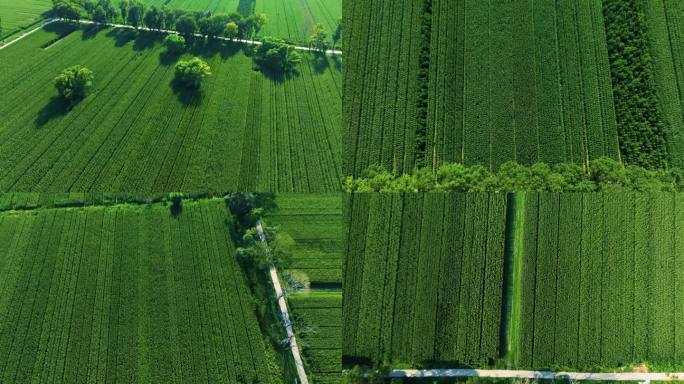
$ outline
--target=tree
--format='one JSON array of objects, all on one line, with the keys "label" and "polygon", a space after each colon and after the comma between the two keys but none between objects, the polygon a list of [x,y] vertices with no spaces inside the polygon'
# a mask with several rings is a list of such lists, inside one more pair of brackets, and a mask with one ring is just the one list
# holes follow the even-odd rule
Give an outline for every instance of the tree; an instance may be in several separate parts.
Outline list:
[{"label": "tree", "polygon": [[176,20],[175,25],[177,31],[182,35],[186,37],[186,39],[193,36],[197,30],[197,25],[194,17],[190,15],[183,15]]},{"label": "tree", "polygon": [[198,19],[197,23],[197,27],[200,34],[205,37],[209,36],[210,26],[210,22],[208,17],[202,17]]},{"label": "tree", "polygon": [[120,13],[122,21],[126,22],[128,16],[128,12],[130,5],[130,1],[128,0],[121,0],[119,4]]},{"label": "tree", "polygon": [[97,5],[93,0],[86,0],[82,3],[83,5],[83,7],[87,13],[92,15]]},{"label": "tree", "polygon": [[145,12],[144,19],[144,23],[148,28],[157,30],[161,29],[163,19],[160,11],[156,6],[152,6]]},{"label": "tree", "polygon": [[239,34],[239,28],[238,24],[232,21],[226,25],[225,32],[226,37],[230,38],[231,39],[235,39]]},{"label": "tree", "polygon": [[184,194],[179,192],[173,192],[169,194],[169,200],[171,201],[171,205],[170,209],[172,216],[176,217],[177,216],[182,212],[182,201],[184,197]]},{"label": "tree", "polygon": [[321,51],[325,51],[328,47],[328,41],[327,43],[328,36],[328,32],[326,32],[321,24],[316,24],[315,29],[314,27],[314,32],[310,38],[309,45]]},{"label": "tree", "polygon": [[136,28],[137,28],[141,25],[143,21],[143,17],[145,13],[145,7],[143,3],[139,1],[133,1],[130,6],[128,10],[127,20],[129,24]]},{"label": "tree", "polygon": [[112,22],[115,20],[117,13],[116,8],[113,3],[112,0],[98,0],[98,6],[102,8],[105,14],[105,17],[108,22]]},{"label": "tree", "polygon": [[93,21],[97,22],[98,23],[104,23],[108,22],[106,13],[103,7],[99,5],[95,8],[95,9],[92,14]]},{"label": "tree", "polygon": [[332,36],[332,48],[336,48],[335,47],[342,36],[342,23],[341,19],[337,21],[337,25],[335,31]]},{"label": "tree", "polygon": [[164,43],[167,48],[168,52],[172,54],[179,54],[184,51],[186,42],[184,37],[179,35],[174,34],[170,34],[164,39]]},{"label": "tree", "polygon": [[71,20],[80,20],[80,7],[76,4],[69,1],[57,1],[53,9],[56,16],[60,18]]},{"label": "tree", "polygon": [[263,13],[256,13],[253,17],[254,22],[253,23],[254,35],[258,35],[259,33],[262,29],[268,22],[268,20],[267,16]]},{"label": "tree", "polygon": [[187,87],[198,89],[206,78],[211,75],[211,70],[208,64],[199,58],[197,57],[190,58],[192,59],[179,61],[176,65],[175,70],[175,75],[177,80]]},{"label": "tree", "polygon": [[79,101],[86,97],[88,89],[92,86],[94,78],[94,73],[82,65],[78,65],[66,69],[58,76],[56,77],[54,82],[60,96],[72,106]]},{"label": "tree", "polygon": [[[229,23],[230,19],[229,15],[223,14],[217,14],[201,20],[206,20],[204,26],[205,30],[201,33],[207,36],[212,37],[218,37],[223,35],[226,29],[227,24]],[[201,23],[200,29],[202,29],[202,25]]]},{"label": "tree", "polygon": [[294,47],[278,39],[270,38],[265,38],[261,45],[257,48],[256,59],[259,64],[269,69],[287,74],[295,73],[296,67],[301,61],[301,56]]}]

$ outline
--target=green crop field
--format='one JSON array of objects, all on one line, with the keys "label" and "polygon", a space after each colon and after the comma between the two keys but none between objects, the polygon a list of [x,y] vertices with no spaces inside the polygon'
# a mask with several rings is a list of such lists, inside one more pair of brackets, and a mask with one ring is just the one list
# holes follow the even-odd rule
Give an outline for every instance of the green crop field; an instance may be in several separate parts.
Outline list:
[{"label": "green crop field", "polygon": [[[286,79],[272,78],[254,69],[254,63],[242,46],[219,43],[196,47],[193,53],[205,58],[213,72],[199,94],[179,91],[172,85],[174,60],[170,59],[158,40],[158,35],[140,33],[136,39],[132,31],[116,29],[69,33],[65,26],[50,26],[55,32],[40,31],[0,52],[0,186],[0,190],[38,191],[197,191],[253,190],[315,192],[339,190],[341,176],[341,75],[338,60],[304,53],[298,76]],[[62,69],[77,64],[85,65],[95,73],[94,87],[90,95],[69,112],[64,111],[52,82]],[[68,34],[55,42],[57,33]]]},{"label": "green crop field", "polygon": [[681,370],[684,357],[684,301],[684,253],[680,244],[684,239],[684,197],[676,194],[606,193],[580,194],[393,194],[353,195],[349,201],[347,256],[345,263],[344,288],[343,364],[386,364],[454,368],[459,366],[534,369],[601,371],[645,363],[654,371]]},{"label": "green crop field", "polygon": [[233,383],[240,382],[281,383],[286,381],[277,365],[275,352],[261,333],[255,313],[255,301],[235,258],[235,248],[228,234],[226,223],[230,217],[222,199],[185,203],[179,216],[173,218],[168,207],[159,204],[7,211],[0,213],[0,317],[0,381],[8,383],[43,382],[180,382]]},{"label": "green crop field", "polygon": [[[410,171],[415,164],[438,165],[443,162],[461,162],[495,168],[505,161],[514,160],[526,164],[538,161],[553,163],[568,161],[582,162],[602,156],[618,157],[619,149],[601,2],[543,1],[528,0],[509,2],[470,0],[392,1],[345,1],[345,24],[350,32],[345,77],[345,142],[350,152],[345,157],[345,173],[357,174],[370,165],[378,164],[401,171]],[[425,11],[426,3],[431,3],[431,12]]]},{"label": "green crop field", "polygon": [[646,17],[648,34],[650,42],[650,50],[655,68],[655,78],[659,104],[664,119],[669,127],[670,143],[669,151],[672,155],[674,163],[679,166],[684,165],[684,29],[684,3],[676,0],[655,0],[643,2],[644,12]]},{"label": "green crop field", "polygon": [[291,268],[305,273],[308,277],[312,284],[340,284],[343,254],[342,195],[338,194],[312,195],[304,194],[282,194],[277,196],[276,203],[279,207],[269,214],[265,221],[269,224],[277,226],[282,231],[291,236],[295,242]]},{"label": "green crop field", "polygon": [[684,255],[682,251],[684,216],[684,201],[681,196],[672,194],[571,194],[567,195],[531,195],[527,197],[524,220],[524,252],[521,259],[523,272],[522,283],[519,354],[516,365],[522,367],[613,367],[628,363],[646,361],[664,369],[681,367],[684,356],[684,321],[681,315],[684,306]]},{"label": "green crop field", "polygon": [[461,195],[436,194],[396,195],[352,195],[349,201],[347,252],[345,261],[343,351],[345,364],[382,362],[416,364],[431,362],[458,362],[481,365],[501,356],[500,343],[504,262],[504,238],[506,203],[505,195],[483,194]]},{"label": "green crop field", "polygon": [[[265,220],[267,224],[277,226],[279,233],[285,233],[291,236],[294,241],[290,268],[306,274],[311,284],[309,290],[290,294],[287,299],[295,321],[294,328],[299,337],[299,342],[304,346],[303,351],[307,369],[314,384],[340,383],[342,379],[341,375],[342,279],[343,249],[342,194],[310,195],[296,194],[298,195],[277,195],[276,199],[277,209],[269,213]],[[306,328],[312,332],[302,332]]]},{"label": "green crop field", "polygon": [[0,25],[2,29],[0,32],[0,40],[20,29],[25,28],[33,24],[42,17],[43,14],[51,9],[52,5],[51,0],[0,0]]}]

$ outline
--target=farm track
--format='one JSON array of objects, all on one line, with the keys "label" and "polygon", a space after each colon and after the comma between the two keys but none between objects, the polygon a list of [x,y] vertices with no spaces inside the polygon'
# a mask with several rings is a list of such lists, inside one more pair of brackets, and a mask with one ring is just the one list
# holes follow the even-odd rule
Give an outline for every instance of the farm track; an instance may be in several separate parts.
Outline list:
[{"label": "farm track", "polygon": [[392,370],[387,377],[392,378],[445,378],[466,377],[526,379],[543,380],[566,380],[589,381],[637,381],[641,382],[656,381],[680,381],[684,376],[684,372],[678,373],[605,373],[571,372],[535,371],[513,370],[490,370],[468,369],[444,369],[408,370]]},{"label": "farm track", "polygon": [[[168,34],[178,34],[178,32],[172,30],[156,29],[152,29],[145,27],[140,27],[136,28],[130,25],[111,23],[100,23],[88,20],[78,20],[77,23],[89,25],[95,25],[108,27],[138,30]],[[257,40],[241,39],[232,39],[224,37],[213,37],[213,39],[224,41],[241,43],[249,45],[262,45],[263,43]],[[313,48],[294,45],[293,47],[297,50],[315,53],[322,51]],[[327,55],[342,55],[342,50],[337,50],[329,49],[322,52]],[[204,36],[198,33],[193,36],[204,38]],[[69,22],[69,20],[63,19],[56,19],[60,21]]]},{"label": "farm track", "polygon": [[[308,384],[309,382],[306,373],[304,369],[304,365],[295,336],[293,331],[292,324],[285,299],[276,268],[271,265],[270,272],[270,277],[273,284],[284,327],[289,341],[290,348],[295,364],[299,379],[302,384]],[[260,239],[268,248],[268,244],[260,221],[258,221],[256,225]]]}]

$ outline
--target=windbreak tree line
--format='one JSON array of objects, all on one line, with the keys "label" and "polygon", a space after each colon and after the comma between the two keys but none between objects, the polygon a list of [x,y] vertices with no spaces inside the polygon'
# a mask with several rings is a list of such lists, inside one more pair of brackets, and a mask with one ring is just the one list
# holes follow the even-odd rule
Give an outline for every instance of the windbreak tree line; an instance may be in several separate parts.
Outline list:
[{"label": "windbreak tree line", "polygon": [[254,38],[268,22],[267,16],[260,12],[246,17],[236,12],[230,14],[206,12],[190,12],[179,9],[153,6],[147,7],[144,2],[137,0],[121,0],[116,6],[112,0],[53,0],[53,11],[56,16],[71,20],[77,20],[84,16],[101,23],[107,23],[122,22],[138,28],[143,26],[155,30],[175,30],[186,37],[192,37],[196,32],[206,37]]},{"label": "windbreak tree line", "polygon": [[435,170],[428,168],[417,168],[412,172],[399,175],[391,173],[382,167],[370,167],[358,178],[348,177],[344,183],[344,189],[348,192],[415,192],[438,191],[481,192],[512,192],[521,191],[578,192],[629,190],[644,192],[661,191],[684,191],[684,171],[678,168],[670,168],[666,170],[651,170],[634,165],[624,166],[616,160],[604,157],[589,162],[586,168],[574,163],[561,163],[551,166],[545,163],[537,163],[527,166],[512,161],[505,163],[494,172],[481,165],[468,166],[458,163],[443,164]]}]

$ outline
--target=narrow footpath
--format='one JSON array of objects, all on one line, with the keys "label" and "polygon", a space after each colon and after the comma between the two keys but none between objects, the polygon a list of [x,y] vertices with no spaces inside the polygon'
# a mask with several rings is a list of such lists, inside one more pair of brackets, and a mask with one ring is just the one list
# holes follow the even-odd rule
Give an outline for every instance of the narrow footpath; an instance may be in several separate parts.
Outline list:
[{"label": "narrow footpath", "polygon": [[[303,361],[297,344],[285,299],[279,279],[276,268],[271,266],[270,271],[270,275],[275,291],[283,322],[290,345],[291,352],[293,356],[299,378],[301,384],[309,384],[309,382],[304,367]],[[256,227],[258,231],[260,239],[268,249],[268,244],[260,221],[257,221]]]}]

